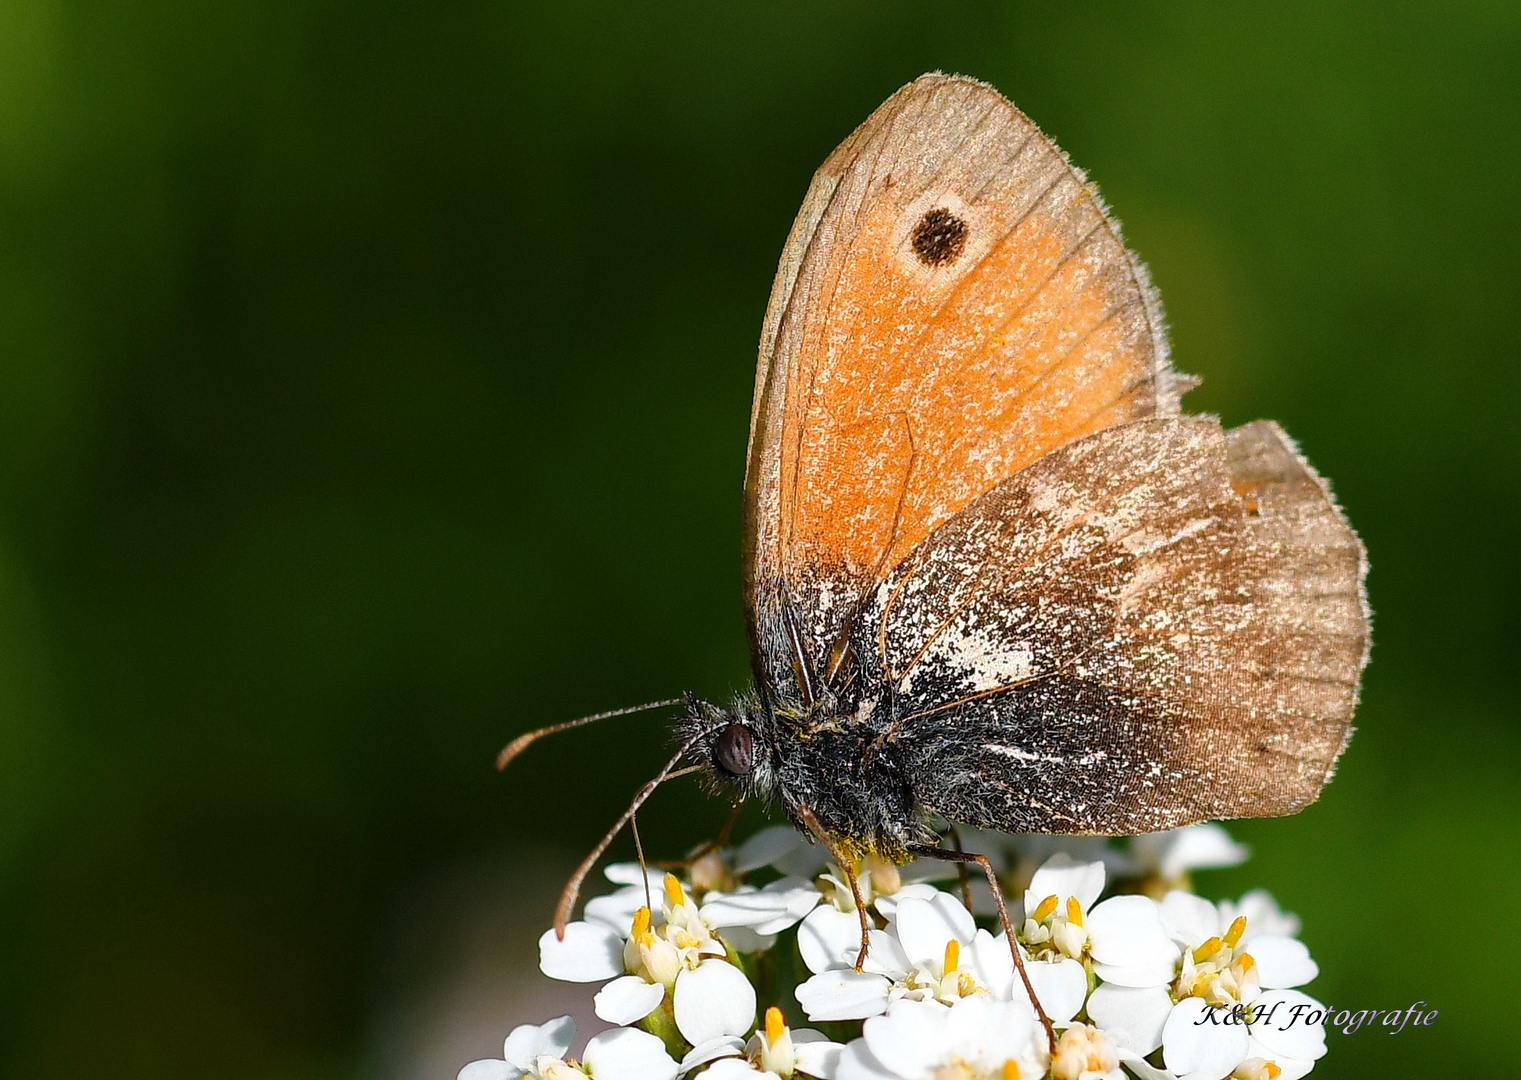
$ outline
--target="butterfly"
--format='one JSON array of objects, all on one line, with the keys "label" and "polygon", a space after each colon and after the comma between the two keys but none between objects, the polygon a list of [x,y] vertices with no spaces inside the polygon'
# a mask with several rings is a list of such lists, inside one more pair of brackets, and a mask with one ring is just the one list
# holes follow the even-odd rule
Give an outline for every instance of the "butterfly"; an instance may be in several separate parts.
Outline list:
[{"label": "butterfly", "polygon": [[[939,845],[948,823],[1017,832],[1123,835],[1157,831],[1207,819],[1294,814],[1316,798],[1347,741],[1369,643],[1365,550],[1321,479],[1277,424],[1261,421],[1226,431],[1215,417],[1182,414],[1179,397],[1195,383],[1172,369],[1158,294],[1094,190],[1050,138],[988,84],[932,73],[899,90],[830,156],[814,177],[782,254],[761,336],[745,482],[744,586],[755,687],[726,705],[682,698],[678,752],[618,824],[687,758],[715,790],[774,802],[847,871],[868,852],[900,861],[922,855],[977,861]],[[503,751],[508,758],[543,732],[533,732]],[[556,919],[565,925],[579,875]],[[580,869],[583,877],[617,829]]]}]

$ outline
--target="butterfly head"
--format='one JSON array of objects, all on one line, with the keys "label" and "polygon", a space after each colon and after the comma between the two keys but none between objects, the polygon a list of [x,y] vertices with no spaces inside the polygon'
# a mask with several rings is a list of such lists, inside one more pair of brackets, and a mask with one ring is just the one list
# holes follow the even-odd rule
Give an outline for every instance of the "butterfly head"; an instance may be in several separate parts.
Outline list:
[{"label": "butterfly head", "polygon": [[727,706],[719,706],[693,698],[688,698],[686,712],[677,723],[677,737],[683,743],[696,738],[691,754],[703,768],[703,775],[709,789],[739,798],[769,800],[775,792],[776,782],[775,725],[759,701],[750,696],[740,696]]},{"label": "butterfly head", "polygon": [[693,739],[692,753],[710,790],[730,798],[756,799],[779,806],[804,833],[813,831],[804,821],[809,815],[828,836],[854,850],[900,854],[907,843],[923,839],[895,748],[879,743],[875,731],[816,705],[810,708],[767,705],[755,696],[743,695],[724,707],[689,698],[685,715],[678,721],[677,735],[683,743]]}]

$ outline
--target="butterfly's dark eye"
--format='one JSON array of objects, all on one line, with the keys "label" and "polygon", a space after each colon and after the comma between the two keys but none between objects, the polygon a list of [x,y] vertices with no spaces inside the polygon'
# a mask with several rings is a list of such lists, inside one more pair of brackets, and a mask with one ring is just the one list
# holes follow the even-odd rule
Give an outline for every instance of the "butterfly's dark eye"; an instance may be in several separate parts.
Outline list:
[{"label": "butterfly's dark eye", "polygon": [[734,723],[729,725],[718,737],[715,754],[718,765],[727,773],[737,776],[747,775],[754,768],[754,745],[752,733],[741,724]]},{"label": "butterfly's dark eye", "polygon": [[946,208],[937,208],[926,212],[916,225],[911,236],[911,245],[920,262],[928,266],[939,267],[951,262],[960,256],[966,245],[968,229],[966,223]]}]

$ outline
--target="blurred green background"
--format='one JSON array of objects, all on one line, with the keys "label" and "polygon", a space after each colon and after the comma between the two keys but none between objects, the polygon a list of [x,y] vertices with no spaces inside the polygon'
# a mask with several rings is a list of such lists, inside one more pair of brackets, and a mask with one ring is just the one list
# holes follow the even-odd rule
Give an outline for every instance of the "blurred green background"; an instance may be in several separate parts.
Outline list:
[{"label": "blurred green background", "polygon": [[[527,726],[688,690],[722,696],[748,678],[739,591],[739,499],[755,343],[776,259],[813,167],[895,87],[935,67],[989,79],[1030,113],[1100,184],[1165,295],[1180,368],[1205,376],[1191,408],[1282,421],[1334,484],[1371,550],[1376,643],[1356,739],[1323,799],[1299,818],[1235,826],[1257,858],[1200,883],[1218,896],[1265,884],[1298,913],[1325,974],[1309,989],[1340,1007],[1436,1006],[1435,1027],[1335,1036],[1318,1076],[1475,1075],[1514,1057],[1509,1015],[1521,966],[1517,704],[1521,258],[1521,7],[1513,3],[1058,3],[286,0],[4,0],[0,24],[0,1071],[14,1077],[313,1078],[402,1075],[389,1048],[416,1019],[416,989],[497,945],[445,946],[458,895],[517,915],[480,934],[530,945],[549,915],[540,880],[588,845],[664,755],[659,717],[631,717],[539,747],[505,778],[489,768],[499,745]],[[662,792],[644,820],[647,843],[668,855],[714,830],[723,810],[687,789]],[[492,1050],[510,1017],[493,1015],[458,1063]]]}]

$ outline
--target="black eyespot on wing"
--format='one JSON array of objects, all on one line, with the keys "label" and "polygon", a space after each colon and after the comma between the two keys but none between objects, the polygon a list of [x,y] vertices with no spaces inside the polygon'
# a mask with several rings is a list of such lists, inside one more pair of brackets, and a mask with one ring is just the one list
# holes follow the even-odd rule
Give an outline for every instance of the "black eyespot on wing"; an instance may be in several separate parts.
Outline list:
[{"label": "black eyespot on wing", "polygon": [[911,236],[911,245],[920,262],[928,266],[938,267],[946,265],[960,256],[966,245],[968,229],[966,222],[944,207],[928,210],[916,225]]},{"label": "black eyespot on wing", "polygon": [[752,733],[741,724],[734,723],[726,727],[719,737],[715,749],[715,759],[720,768],[731,775],[740,776],[748,775],[754,768],[754,743]]}]

